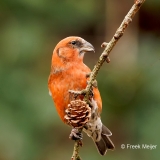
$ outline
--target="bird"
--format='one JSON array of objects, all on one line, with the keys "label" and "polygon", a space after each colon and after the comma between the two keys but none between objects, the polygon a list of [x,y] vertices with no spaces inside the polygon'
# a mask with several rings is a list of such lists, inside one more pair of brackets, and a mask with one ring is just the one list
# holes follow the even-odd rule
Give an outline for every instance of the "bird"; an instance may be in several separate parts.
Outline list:
[{"label": "bird", "polygon": [[[53,101],[59,116],[64,123],[67,124],[65,117],[66,113],[65,111],[67,107],[70,102],[70,97],[69,90],[80,91],[86,88],[87,82],[86,75],[92,72],[89,67],[83,63],[83,59],[86,52],[94,52],[95,50],[93,46],[88,42],[82,38],[77,36],[70,36],[61,40],[56,46],[53,52],[51,63],[51,69],[50,74],[48,80],[48,87],[50,96],[52,96]],[[91,108],[91,119],[84,125],[83,131],[90,137],[91,137],[101,155],[105,155],[108,150],[114,150],[115,147],[113,143],[110,138],[112,134],[110,130],[102,123],[100,115],[102,112],[102,101],[100,93],[97,87],[93,87],[93,97],[91,102],[94,107]]]}]

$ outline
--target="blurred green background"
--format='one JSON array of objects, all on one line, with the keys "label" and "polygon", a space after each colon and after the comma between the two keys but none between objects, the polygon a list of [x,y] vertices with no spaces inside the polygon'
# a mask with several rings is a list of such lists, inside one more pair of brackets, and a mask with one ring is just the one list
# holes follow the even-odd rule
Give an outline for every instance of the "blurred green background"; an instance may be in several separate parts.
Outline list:
[{"label": "blurred green background", "polygon": [[[52,52],[56,44],[62,39],[68,36],[75,35],[82,37],[94,45],[96,49],[96,53],[87,53],[84,62],[92,69],[103,49],[99,48],[103,41],[109,41],[134,2],[133,1],[123,0],[99,0],[83,0],[79,1],[69,0],[63,1],[51,0],[1,0],[0,3],[0,160],[65,160],[70,159],[74,143],[68,139],[71,128],[62,123],[56,112],[51,98],[48,94],[47,82],[50,69],[50,65]],[[91,139],[84,135],[84,145],[81,149],[80,154],[84,160],[90,159],[94,160],[101,159],[115,160],[119,159],[128,160],[142,159],[149,160],[159,160],[160,154],[160,70],[160,0],[154,0],[150,1],[146,1],[123,36],[117,44],[110,56],[111,60],[110,64],[104,64],[97,78],[99,87],[103,101],[103,106],[102,121],[113,133],[112,139],[117,149],[109,152],[103,157],[99,155]],[[157,148],[153,150],[141,149],[121,149],[121,144],[150,144],[157,145]]]}]

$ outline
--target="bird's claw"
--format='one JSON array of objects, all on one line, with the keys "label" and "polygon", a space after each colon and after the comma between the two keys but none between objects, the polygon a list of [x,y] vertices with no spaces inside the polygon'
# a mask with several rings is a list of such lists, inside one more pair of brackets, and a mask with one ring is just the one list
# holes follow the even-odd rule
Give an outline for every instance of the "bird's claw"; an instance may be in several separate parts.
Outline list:
[{"label": "bird's claw", "polygon": [[80,131],[78,130],[80,129],[73,128],[71,131],[70,136],[69,134],[69,139],[74,140],[82,140],[83,136],[82,132]]}]

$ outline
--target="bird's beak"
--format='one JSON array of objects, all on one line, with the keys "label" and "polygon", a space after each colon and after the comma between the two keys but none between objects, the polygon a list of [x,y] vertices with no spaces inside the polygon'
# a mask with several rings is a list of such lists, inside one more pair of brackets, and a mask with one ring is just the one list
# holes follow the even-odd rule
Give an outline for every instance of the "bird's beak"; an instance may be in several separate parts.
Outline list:
[{"label": "bird's beak", "polygon": [[80,49],[80,56],[82,53],[82,55],[87,52],[91,52],[91,51],[95,52],[95,51],[94,47],[89,43],[90,42],[84,41],[82,47]]}]

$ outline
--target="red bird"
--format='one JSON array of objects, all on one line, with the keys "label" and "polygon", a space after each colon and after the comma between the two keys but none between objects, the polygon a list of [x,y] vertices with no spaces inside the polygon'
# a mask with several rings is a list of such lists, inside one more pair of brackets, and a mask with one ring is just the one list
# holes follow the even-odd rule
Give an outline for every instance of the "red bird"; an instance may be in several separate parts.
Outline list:
[{"label": "red bird", "polygon": [[[83,63],[83,57],[86,52],[94,51],[94,47],[90,43],[79,37],[71,36],[73,37],[68,37],[60,41],[56,46],[53,52],[52,60],[51,65],[51,71],[49,76],[48,83],[49,92],[52,97],[57,111],[59,115],[63,122],[67,124],[67,123],[64,117],[66,113],[65,112],[67,107],[70,102],[69,91],[70,90],[80,91],[86,88],[87,82],[86,75],[92,71]],[[105,155],[106,151],[109,149],[114,150],[114,145],[108,136],[112,135],[111,131],[105,126],[101,122],[100,114],[102,109],[102,102],[100,94],[98,88],[93,87],[93,98],[92,103],[94,106],[91,110],[91,118],[84,127],[83,130],[88,136],[92,138],[96,145],[98,150],[101,155]]]}]

